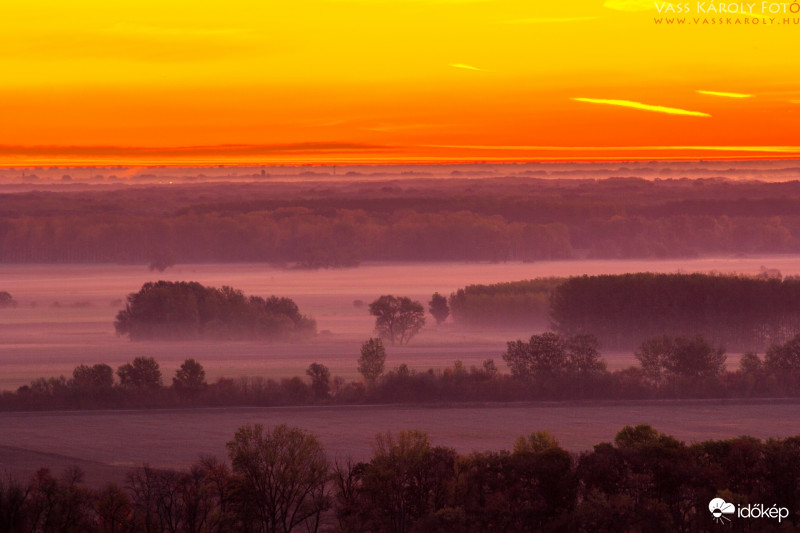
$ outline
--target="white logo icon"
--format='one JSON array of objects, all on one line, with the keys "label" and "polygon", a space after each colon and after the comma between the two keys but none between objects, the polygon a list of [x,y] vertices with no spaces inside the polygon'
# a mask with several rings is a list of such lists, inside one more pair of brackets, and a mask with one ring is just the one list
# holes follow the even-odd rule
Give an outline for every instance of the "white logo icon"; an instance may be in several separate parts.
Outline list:
[{"label": "white logo icon", "polygon": [[709,509],[713,516],[713,520],[717,523],[724,523],[732,521],[726,515],[730,515],[735,513],[736,508],[734,504],[725,502],[722,498],[714,498],[709,503]]}]

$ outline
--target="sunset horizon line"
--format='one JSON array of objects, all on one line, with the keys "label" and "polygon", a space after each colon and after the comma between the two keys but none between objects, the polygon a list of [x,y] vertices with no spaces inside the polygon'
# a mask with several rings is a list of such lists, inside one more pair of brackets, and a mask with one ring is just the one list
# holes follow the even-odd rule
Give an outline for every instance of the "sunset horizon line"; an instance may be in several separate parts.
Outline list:
[{"label": "sunset horizon line", "polygon": [[439,165],[489,163],[495,164],[575,162],[654,161],[718,161],[785,160],[800,159],[800,146],[753,145],[749,146],[701,145],[661,146],[655,145],[629,146],[553,146],[441,144],[406,145],[372,144],[352,142],[302,142],[297,143],[263,144],[236,143],[208,145],[162,146],[68,145],[0,145],[0,168],[6,169],[35,167],[64,168],[94,167],[103,168],[118,166],[133,167],[210,167],[380,165]]}]

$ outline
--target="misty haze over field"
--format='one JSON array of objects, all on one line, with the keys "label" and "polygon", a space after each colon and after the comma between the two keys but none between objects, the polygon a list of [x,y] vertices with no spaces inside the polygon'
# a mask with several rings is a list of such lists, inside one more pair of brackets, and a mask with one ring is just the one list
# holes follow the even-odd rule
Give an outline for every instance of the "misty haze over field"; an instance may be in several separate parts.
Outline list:
[{"label": "misty haze over field", "polygon": [[130,185],[150,183],[171,184],[223,181],[248,182],[256,181],[271,182],[324,182],[332,184],[342,180],[375,181],[476,178],[504,178],[513,177],[555,179],[604,179],[614,177],[653,179],[710,179],[780,181],[790,181],[798,179],[800,168],[794,159],[781,160],[637,161],[613,162],[554,162],[411,165],[386,164],[378,165],[302,165],[190,167],[168,166],[136,167],[28,167],[0,168],[0,186],[17,191],[56,187],[77,188],[84,185]]},{"label": "misty haze over field", "polygon": [[[123,482],[126,470],[146,462],[158,468],[187,469],[201,453],[225,457],[225,444],[241,424],[289,422],[317,435],[331,456],[369,460],[372,439],[378,432],[420,429],[461,454],[510,448],[517,437],[548,429],[571,454],[612,439],[623,426],[646,423],[686,441],[730,438],[746,433],[762,439],[790,436],[797,422],[792,344],[798,306],[791,304],[800,269],[800,169],[793,161],[490,164],[428,166],[0,169],[0,292],[9,293],[0,312],[0,389],[5,412],[0,413],[0,467],[26,477],[39,466],[62,468],[76,462],[89,473],[90,483]],[[583,331],[579,321],[552,335],[551,296],[571,277],[590,276],[587,292],[610,303],[590,283],[622,283],[627,273],[691,274],[661,283],[697,283],[697,295],[717,281],[742,283],[735,305],[782,297],[787,323],[771,329],[728,301],[713,302],[722,323],[731,314],[753,329],[755,356],[743,341],[732,349],[710,331],[658,330],[666,336],[647,349],[695,349],[684,362],[705,357],[711,362],[686,371],[675,364],[649,369],[638,338],[597,345],[591,339],[609,331]],[[382,335],[370,306],[385,294],[421,303],[426,324],[404,344],[385,336],[385,369],[372,383],[360,369],[365,341]],[[140,389],[122,382],[133,361],[146,364],[151,357],[161,371],[153,389]],[[520,366],[511,351],[534,353],[550,341],[562,367]],[[174,384],[189,359],[203,366],[194,396]],[[148,312],[182,316],[143,334],[135,320]],[[439,324],[427,308],[434,292],[449,300],[449,316]],[[611,320],[611,309],[589,309],[592,327],[604,329]],[[78,386],[79,367],[86,376],[106,376],[106,384],[95,389]],[[618,307],[657,307],[611,290]],[[513,318],[497,320],[473,311],[499,306]],[[147,289],[156,294],[132,311],[131,298]],[[672,305],[687,305],[684,296],[662,295]],[[652,292],[647,276],[631,279]],[[528,293],[521,280],[536,280]]]}]

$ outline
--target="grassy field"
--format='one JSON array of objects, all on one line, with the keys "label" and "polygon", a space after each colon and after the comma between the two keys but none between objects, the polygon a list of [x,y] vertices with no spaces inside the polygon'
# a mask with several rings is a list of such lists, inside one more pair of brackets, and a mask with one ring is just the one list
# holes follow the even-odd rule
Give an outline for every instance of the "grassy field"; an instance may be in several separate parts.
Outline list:
[{"label": "grassy field", "polygon": [[[280,270],[261,265],[183,265],[157,275],[135,266],[0,266],[0,290],[7,290],[21,303],[17,308],[0,310],[0,389],[12,389],[41,376],[70,375],[76,365],[103,362],[115,367],[140,355],[156,357],[167,382],[185,358],[194,357],[204,365],[209,379],[255,375],[273,378],[300,375],[314,360],[329,366],[333,374],[354,379],[360,342],[372,335],[373,321],[364,307],[353,306],[354,299],[368,303],[382,294],[406,295],[427,302],[434,290],[444,294],[471,283],[490,283],[538,277],[637,271],[670,272],[732,272],[757,273],[762,265],[783,270],[784,275],[800,273],[796,257],[676,260],[654,262],[576,261],[523,264],[443,264],[367,265],[355,269],[312,271]],[[543,429],[551,430],[565,447],[576,452],[611,438],[625,424],[649,423],[686,441],[750,434],[758,437],[787,436],[800,426],[800,406],[794,403],[665,402],[648,404],[498,405],[444,408],[387,406],[38,413],[0,413],[0,470],[29,476],[39,465],[59,470],[73,463],[81,466],[95,485],[110,480],[122,482],[129,467],[143,464],[182,469],[203,454],[225,455],[225,444],[242,423],[296,424],[318,434],[331,456],[369,457],[372,439],[378,432],[419,429],[430,432],[434,443],[451,446],[464,454],[474,450],[509,449],[520,435]],[[250,294],[287,296],[295,299],[303,312],[315,316],[321,335],[304,344],[224,343],[133,343],[114,335],[112,323],[127,294],[138,290],[144,282],[157,279],[198,281],[211,286],[231,285]],[[529,336],[536,331],[519,330],[491,331],[467,330],[449,324],[427,327],[408,347],[389,348],[388,367],[393,368],[404,362],[414,369],[443,368],[460,359],[468,366],[493,357],[499,366],[506,341]],[[631,353],[603,353],[611,370],[634,364]],[[739,356],[729,354],[728,365],[736,365]]]},{"label": "grassy field", "polygon": [[790,401],[752,402],[692,401],[665,401],[638,404],[605,402],[441,407],[388,406],[206,409],[190,410],[18,413],[0,413],[0,469],[28,476],[37,466],[50,466],[56,470],[74,462],[86,470],[90,481],[122,480],[126,469],[145,463],[165,468],[184,468],[203,454],[225,457],[225,444],[242,424],[259,423],[268,426],[284,423],[304,428],[319,436],[330,457],[352,457],[359,461],[369,457],[374,436],[379,432],[418,429],[429,433],[434,444],[452,447],[463,454],[473,451],[510,449],[518,436],[541,430],[550,430],[566,449],[577,452],[603,441],[610,441],[623,426],[647,423],[686,442],[729,438],[745,434],[761,438],[784,437],[800,433],[800,403]]}]

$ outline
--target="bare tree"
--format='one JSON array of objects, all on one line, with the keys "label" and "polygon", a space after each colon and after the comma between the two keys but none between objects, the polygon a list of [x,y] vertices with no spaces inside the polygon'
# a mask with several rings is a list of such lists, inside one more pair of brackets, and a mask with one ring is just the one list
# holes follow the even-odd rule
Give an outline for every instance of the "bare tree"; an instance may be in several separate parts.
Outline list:
[{"label": "bare tree", "polygon": [[257,515],[262,530],[268,533],[287,533],[303,525],[307,531],[318,531],[321,513],[330,507],[330,500],[326,486],[329,476],[329,466],[322,447],[317,438],[302,429],[281,425],[276,426],[270,431],[265,431],[261,424],[242,426],[236,433],[233,441],[227,443],[234,473],[241,479],[242,493]]}]

